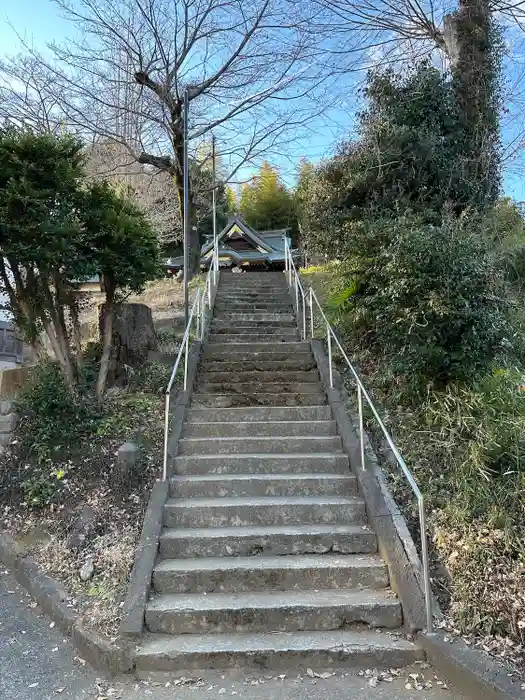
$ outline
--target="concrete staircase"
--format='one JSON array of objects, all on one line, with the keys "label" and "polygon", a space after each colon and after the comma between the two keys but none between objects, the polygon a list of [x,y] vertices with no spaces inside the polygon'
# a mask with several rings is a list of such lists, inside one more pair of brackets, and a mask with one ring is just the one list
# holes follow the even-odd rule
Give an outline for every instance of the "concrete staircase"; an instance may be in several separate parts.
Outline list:
[{"label": "concrete staircase", "polygon": [[367,525],[364,501],[360,497],[321,385],[309,344],[300,340],[283,273],[223,274],[216,299],[215,316],[203,355],[174,466],[170,499],[166,504],[159,556],[153,575],[153,595],[146,609],[146,635],[136,657],[138,673],[185,671],[207,667],[250,666],[259,668],[354,667],[402,666],[422,657],[412,644],[387,630],[398,630],[402,623],[401,604],[389,590],[387,569],[377,552],[376,536]]}]

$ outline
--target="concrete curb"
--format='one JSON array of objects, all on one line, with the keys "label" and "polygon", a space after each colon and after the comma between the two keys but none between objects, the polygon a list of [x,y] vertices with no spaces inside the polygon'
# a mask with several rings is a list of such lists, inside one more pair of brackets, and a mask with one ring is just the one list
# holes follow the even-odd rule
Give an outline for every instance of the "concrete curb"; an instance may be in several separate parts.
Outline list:
[{"label": "concrete curb", "polygon": [[68,606],[66,593],[60,583],[41,572],[35,563],[30,559],[25,551],[6,533],[0,533],[0,561],[9,568],[19,584],[24,587],[41,608],[57,625],[62,632],[69,636],[82,657],[96,668],[103,669],[114,675],[128,672],[133,668],[132,649],[122,640],[112,643],[93,631],[84,627],[73,610]]},{"label": "concrete curb", "polygon": [[424,629],[426,624],[425,602],[422,570],[417,551],[408,530],[406,523],[393,498],[369,442],[366,451],[367,470],[361,470],[360,444],[358,435],[347,412],[348,396],[340,375],[335,369],[333,373],[334,389],[330,388],[328,360],[325,354],[321,341],[312,339],[311,346],[338,430],[343,442],[343,448],[349,458],[352,469],[358,480],[361,494],[364,498],[370,523],[377,535],[380,553],[389,568],[391,586],[400,598],[403,609],[405,627],[410,633]]},{"label": "concrete curb", "polygon": [[[151,587],[151,578],[158,551],[160,535],[162,530],[164,506],[169,495],[169,482],[157,481],[153,487],[144,518],[140,539],[136,549],[134,561],[128,586],[128,591],[123,606],[120,633],[124,639],[138,639],[143,634],[145,609]],[[186,410],[191,398],[202,346],[201,341],[193,341],[190,347],[188,359],[187,391],[180,390],[174,400],[175,407],[171,424],[171,433],[168,446],[168,480],[172,475],[173,458],[177,455],[178,445],[182,431]]]},{"label": "concrete curb", "polygon": [[431,635],[419,634],[417,638],[418,643],[425,651],[430,662],[456,690],[478,700],[523,700],[525,694],[518,684],[512,682],[502,666],[483,653],[470,647],[459,639],[455,639],[453,643],[445,642],[443,633],[439,632]]},{"label": "concrete curb", "polygon": [[152,571],[156,560],[163,520],[163,510],[169,491],[169,482],[156,481],[152,489],[144,518],[141,535],[135,553],[134,562],[130,576],[127,594],[123,604],[120,633],[123,638],[137,638],[142,635],[144,622],[144,613],[150,591]]}]

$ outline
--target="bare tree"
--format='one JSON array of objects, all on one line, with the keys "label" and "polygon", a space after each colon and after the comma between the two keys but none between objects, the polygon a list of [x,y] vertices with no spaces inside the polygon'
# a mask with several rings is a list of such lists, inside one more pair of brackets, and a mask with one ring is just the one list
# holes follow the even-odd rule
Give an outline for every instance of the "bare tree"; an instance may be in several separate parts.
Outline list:
[{"label": "bare tree", "polygon": [[105,180],[122,189],[125,194],[129,196],[146,212],[157,235],[160,244],[163,250],[171,244],[178,243],[182,240],[182,223],[177,199],[178,195],[173,180],[168,172],[140,163],[131,156],[127,148],[121,143],[108,139],[100,139],[87,148],[87,160],[86,167],[88,178],[96,180]]},{"label": "bare tree", "polygon": [[[92,134],[123,144],[133,158],[167,173],[173,180],[182,216],[183,98],[187,89],[190,103],[190,137],[194,148],[214,130],[220,143],[223,161],[229,164],[229,180],[245,162],[252,162],[276,145],[293,139],[319,106],[319,90],[327,77],[326,67],[317,60],[319,40],[312,28],[319,9],[296,0],[229,0],[56,0],[64,15],[76,25],[76,38],[50,47],[52,59],[37,55],[27,47],[32,58],[27,59],[38,74],[28,90],[19,59],[5,63],[3,69],[13,77],[3,89],[9,99],[0,110],[11,119],[50,120],[84,134]],[[195,217],[196,192],[190,186],[191,260],[193,271],[198,267],[199,249]]]}]

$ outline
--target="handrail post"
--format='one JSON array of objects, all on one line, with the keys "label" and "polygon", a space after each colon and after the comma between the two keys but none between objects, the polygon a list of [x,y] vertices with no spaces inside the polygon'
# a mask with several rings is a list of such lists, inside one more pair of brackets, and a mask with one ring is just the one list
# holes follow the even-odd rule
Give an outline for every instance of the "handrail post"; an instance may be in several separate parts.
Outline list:
[{"label": "handrail post", "polygon": [[199,295],[200,290],[197,290],[196,305],[196,333],[197,337],[200,337],[200,324],[201,320],[200,315],[201,312],[200,307],[201,306],[200,293]]},{"label": "handrail post", "polygon": [[169,435],[169,422],[170,400],[170,390],[167,390],[165,396],[165,410],[164,433],[164,444],[163,467],[163,481],[167,480],[168,447]]},{"label": "handrail post", "polygon": [[419,516],[420,524],[421,546],[423,564],[424,586],[426,610],[427,632],[432,635],[433,630],[432,597],[428,549],[426,527],[426,519],[423,498],[420,494],[418,501]]},{"label": "handrail post", "polygon": [[314,336],[314,309],[313,302],[312,287],[310,287],[309,290],[310,313],[310,325],[311,337],[313,340]]},{"label": "handrail post", "polygon": [[189,338],[189,332],[186,336],[185,345],[185,355],[184,376],[184,391],[188,390],[187,389],[187,385],[188,365],[188,360]]},{"label": "handrail post", "polygon": [[334,388],[333,380],[332,355],[331,331],[330,326],[327,321],[326,326],[327,336],[328,352],[329,366],[330,388]]},{"label": "handrail post", "polygon": [[302,332],[303,340],[306,340],[307,336],[306,325],[306,298],[303,292],[302,295]]},{"label": "handrail post", "polygon": [[362,470],[366,470],[365,457],[364,432],[363,403],[362,390],[360,385],[358,385],[358,400],[359,422],[360,447],[361,465]]}]

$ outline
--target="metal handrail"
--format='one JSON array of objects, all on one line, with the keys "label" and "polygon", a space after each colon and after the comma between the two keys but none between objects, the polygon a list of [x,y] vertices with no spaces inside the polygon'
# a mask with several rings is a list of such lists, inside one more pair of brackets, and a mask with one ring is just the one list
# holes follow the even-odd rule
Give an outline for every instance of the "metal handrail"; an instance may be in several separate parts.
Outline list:
[{"label": "metal handrail", "polygon": [[295,294],[295,306],[296,314],[299,315],[299,293],[301,294],[302,302],[302,339],[306,340],[307,336],[306,323],[306,295],[295,266],[289,246],[285,242],[285,270],[289,287],[292,287],[292,279],[294,284]]},{"label": "metal handrail", "polygon": [[[310,312],[310,327],[311,337],[314,338],[314,301],[325,324],[328,352],[330,388],[334,388],[332,340],[335,342],[354,378],[357,388],[361,469],[366,471],[364,418],[363,413],[363,398],[366,400],[389,446],[397,461],[399,467],[406,478],[418,502],[419,519],[424,586],[427,628],[428,634],[432,633],[433,626],[432,603],[425,508],[423,496],[413,475],[399,451],[378,412],[360,377],[342,346],[333,328],[329,322],[312,287],[310,287],[308,295]],[[298,274],[292,259],[292,255],[289,246],[285,246],[286,271],[289,287],[292,287],[292,275],[298,279]],[[294,284],[297,296],[297,288],[301,281],[296,279]]]},{"label": "metal handrail", "polygon": [[183,355],[184,355],[184,379],[183,390],[187,391],[189,342],[192,327],[195,318],[196,336],[199,340],[203,340],[205,331],[206,307],[211,311],[213,298],[213,291],[217,285],[219,256],[218,255],[218,245],[215,245],[207,277],[205,281],[204,290],[198,289],[189,316],[183,337],[165,393],[164,445],[163,462],[163,480],[167,481],[168,463],[168,449],[171,393],[177,372]]}]

